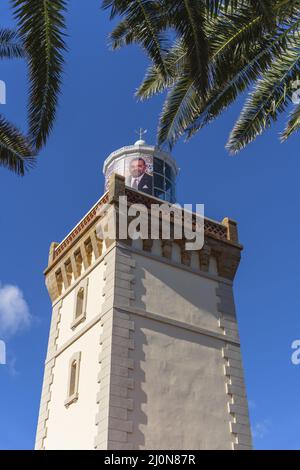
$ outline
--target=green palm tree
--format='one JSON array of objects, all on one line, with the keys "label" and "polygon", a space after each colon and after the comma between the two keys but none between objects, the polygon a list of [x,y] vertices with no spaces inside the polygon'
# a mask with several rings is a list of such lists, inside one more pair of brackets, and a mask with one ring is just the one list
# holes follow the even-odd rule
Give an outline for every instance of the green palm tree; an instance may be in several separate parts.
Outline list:
[{"label": "green palm tree", "polygon": [[[116,49],[132,43],[140,43],[152,61],[144,80],[137,92],[139,99],[147,99],[160,92],[167,92],[159,122],[158,141],[160,145],[167,143],[172,146],[181,135],[189,137],[217,117],[243,93],[251,88],[240,115],[232,130],[227,145],[230,152],[236,153],[252,141],[275,121],[289,106],[295,93],[295,87],[300,76],[300,0],[228,0],[222,1],[204,0],[103,0],[103,8],[111,8],[111,16],[121,15],[121,21],[111,34],[112,47]],[[300,104],[295,104],[280,139],[285,140],[300,127]]]},{"label": "green palm tree", "polygon": [[17,31],[5,30],[0,30],[0,58],[25,58],[28,65],[30,86],[28,113],[29,128],[28,135],[24,136],[15,126],[7,122],[4,118],[0,116],[0,165],[5,167],[21,175],[33,165],[38,152],[47,141],[54,124],[60,90],[64,59],[63,54],[66,48],[64,40],[65,30],[65,24],[64,15],[67,3],[63,0],[12,0],[12,5],[15,18],[17,22]]},{"label": "green palm tree", "polygon": [[[0,115],[0,165],[6,167],[19,174],[24,174],[25,169],[31,166],[33,162],[32,154],[33,153],[27,140],[14,125],[6,121],[4,117]],[[16,32],[8,29],[0,29],[0,58],[19,58],[24,56],[24,51]]]},{"label": "green palm tree", "polygon": [[45,144],[55,121],[58,98],[60,91],[64,60],[64,52],[66,48],[64,39],[66,26],[65,21],[66,0],[12,0],[13,11],[17,22],[18,32],[24,45],[29,71],[30,88],[29,107],[29,138],[33,147],[38,151]]}]

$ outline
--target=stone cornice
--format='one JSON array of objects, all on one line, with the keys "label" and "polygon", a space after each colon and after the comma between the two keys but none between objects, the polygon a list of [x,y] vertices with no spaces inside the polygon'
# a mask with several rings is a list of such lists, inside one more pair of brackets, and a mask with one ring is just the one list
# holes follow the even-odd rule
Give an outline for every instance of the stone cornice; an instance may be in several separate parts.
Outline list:
[{"label": "stone cornice", "polygon": [[[45,271],[45,275],[51,267],[64,255],[66,251],[74,245],[79,238],[85,234],[88,229],[92,226],[99,217],[98,212],[101,207],[107,203],[116,204],[119,196],[126,196],[129,204],[137,203],[146,205],[148,208],[152,204],[169,204],[157,198],[149,196],[125,186],[125,182],[124,177],[114,174],[111,179],[109,191],[102,196],[92,208],[74,228],[61,243],[52,243],[50,249],[48,266]],[[210,237],[242,249],[242,245],[239,244],[237,232],[237,222],[225,217],[221,223],[205,218],[204,227],[206,237]]]},{"label": "stone cornice", "polygon": [[92,208],[81,220],[74,228],[65,238],[61,243],[52,242],[50,246],[49,255],[48,265],[43,274],[48,274],[50,268],[52,268],[79,239],[81,237],[91,228],[95,221],[99,219],[98,212],[101,207],[105,205],[108,201],[108,193],[105,193],[97,202]]},{"label": "stone cornice", "polygon": [[[159,205],[166,204],[169,208],[174,206],[158,199],[126,187],[124,177],[114,174],[111,178],[108,191],[83,218],[60,244],[53,242],[50,247],[48,266],[45,271],[47,288],[53,302],[72,284],[102,256],[104,243],[108,249],[109,244],[119,240],[99,240],[96,228],[98,222],[107,212],[107,208],[115,209],[118,222],[119,202],[119,196],[126,196],[128,206],[135,204],[142,204],[149,208],[154,204]],[[207,272],[209,268],[209,261],[211,256],[216,258],[219,277],[231,280],[234,279],[240,260],[242,247],[239,243],[237,227],[237,223],[231,219],[225,218],[221,224],[205,217],[204,222],[204,236],[205,242],[202,250],[195,250],[199,261],[199,271]],[[167,259],[172,257],[172,246],[175,244],[179,245],[181,254],[181,264],[188,267],[191,263],[191,252],[185,249],[185,239],[162,240],[162,257]],[[149,240],[143,240],[143,250],[151,253],[153,241],[149,233]],[[171,231],[175,223],[174,214],[170,211]],[[132,240],[129,239],[121,242],[131,244]],[[196,214],[194,214],[193,224],[195,230]],[[104,208],[101,217],[99,209]]]}]

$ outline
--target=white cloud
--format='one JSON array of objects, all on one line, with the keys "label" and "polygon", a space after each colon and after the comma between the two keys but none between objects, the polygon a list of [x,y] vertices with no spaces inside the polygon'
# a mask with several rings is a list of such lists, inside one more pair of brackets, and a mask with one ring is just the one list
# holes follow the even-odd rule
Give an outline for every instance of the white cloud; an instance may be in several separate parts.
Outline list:
[{"label": "white cloud", "polygon": [[30,325],[32,317],[31,317],[29,309],[22,292],[18,286],[10,285],[0,285],[0,336],[4,337],[11,336]]}]

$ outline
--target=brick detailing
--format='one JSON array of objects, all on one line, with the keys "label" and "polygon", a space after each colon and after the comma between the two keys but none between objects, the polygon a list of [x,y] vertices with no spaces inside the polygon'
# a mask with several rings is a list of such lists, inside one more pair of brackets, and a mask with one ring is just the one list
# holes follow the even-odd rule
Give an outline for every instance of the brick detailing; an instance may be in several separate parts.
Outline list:
[{"label": "brick detailing", "polygon": [[248,406],[244,381],[243,374],[243,370],[241,358],[240,347],[238,346],[228,344],[222,351],[225,363],[224,367],[225,371],[225,375],[227,379],[226,384],[226,392],[228,396],[228,410],[231,416],[230,429],[234,437],[233,448],[235,450],[252,450],[252,441],[250,424],[249,419]]},{"label": "brick detailing", "polygon": [[237,324],[235,307],[232,286],[224,283],[220,283],[216,291],[216,295],[220,298],[217,306],[219,314],[220,312],[219,325],[223,334],[229,338],[239,341],[238,328]]},{"label": "brick detailing", "polygon": [[57,349],[57,341],[59,333],[59,325],[61,318],[61,314],[62,300],[54,307],[53,311],[50,329],[50,333],[48,343],[48,347],[44,373],[42,393],[41,396],[39,414],[36,438],[35,449],[38,450],[44,450],[44,440],[47,435],[47,421],[49,417],[49,405],[51,398],[51,388],[54,378],[54,374],[55,358],[48,361],[48,358],[53,357]]},{"label": "brick detailing", "polygon": [[116,248],[108,253],[108,254],[105,258],[104,263],[106,267],[104,275],[105,285],[103,291],[103,296],[106,298],[102,309],[103,313],[114,306],[125,307],[129,307],[134,299],[135,297],[133,288],[134,280],[134,272],[135,262],[132,258],[131,255],[119,248]]},{"label": "brick detailing", "polygon": [[79,237],[86,231],[97,218],[99,209],[107,203],[108,199],[108,195],[106,192],[100,199],[86,215],[76,226],[72,231],[60,244],[56,244],[55,248],[53,250],[53,260],[61,256],[66,250],[70,248]]},{"label": "brick detailing", "polygon": [[[233,436],[233,450],[248,450],[252,448],[252,441],[248,410],[241,355],[240,349],[239,345],[228,344],[222,349],[222,353],[224,360],[224,369],[226,393],[228,397],[228,410],[230,417],[230,430]],[[232,339],[239,341],[238,329],[235,308],[233,293],[231,285],[223,283],[219,283],[216,294],[219,299],[218,305],[219,319],[219,326],[225,338]]]},{"label": "brick detailing", "polygon": [[103,253],[103,241],[97,236],[95,227],[88,232],[75,244],[73,248],[68,251],[62,259],[59,259],[54,268],[52,269],[47,268],[45,282],[52,302],[55,302],[58,297],[77,281],[98,259]]},{"label": "brick detailing", "polygon": [[97,431],[94,444],[95,449],[110,450],[116,449],[121,450],[132,450],[132,444],[128,442],[128,434],[133,432],[133,424],[130,418],[130,412],[133,408],[133,401],[130,395],[134,385],[132,374],[135,362],[130,357],[130,351],[134,349],[134,341],[133,337],[134,323],[128,314],[118,311],[116,305],[128,307],[134,297],[134,293],[132,289],[134,262],[130,256],[123,253],[121,249],[115,248],[105,258],[106,269],[104,276],[106,282],[103,293],[105,299],[102,309],[101,332],[100,337],[99,370],[98,377],[99,389],[96,400],[99,407],[95,420]]},{"label": "brick detailing", "polygon": [[[205,219],[204,223],[204,227],[205,235],[219,240],[228,241],[227,230],[227,225],[213,221],[209,219]],[[124,184],[125,194],[127,198],[129,205],[134,204],[143,204],[149,208],[153,204],[157,204],[158,202],[156,198],[154,199],[150,196],[140,192],[135,191],[128,187]],[[193,228],[195,228],[196,221],[196,217],[194,214],[193,221]],[[171,206],[172,204],[165,201],[161,203],[166,205]]]}]

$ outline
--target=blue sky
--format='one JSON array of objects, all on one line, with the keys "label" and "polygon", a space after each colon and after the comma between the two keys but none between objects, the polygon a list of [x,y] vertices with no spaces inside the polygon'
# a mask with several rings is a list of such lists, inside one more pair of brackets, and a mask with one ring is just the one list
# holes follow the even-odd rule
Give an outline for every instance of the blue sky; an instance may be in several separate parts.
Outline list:
[{"label": "blue sky", "polygon": [[[103,193],[102,163],[110,152],[137,139],[134,130],[142,126],[148,129],[147,143],[154,143],[158,116],[162,102],[160,96],[147,103],[137,103],[133,95],[143,76],[147,62],[142,52],[134,47],[114,53],[107,48],[107,36],[112,26],[106,13],[100,11],[100,0],[89,0],[89,2],[71,2],[67,16],[69,48],[62,95],[55,128],[47,146],[39,156],[37,167],[24,178],[20,178],[0,167],[1,200],[0,223],[1,228],[0,303],[11,301],[19,315],[17,324],[8,324],[3,335],[7,342],[8,365],[0,367],[0,449],[33,449],[51,311],[51,306],[44,283],[43,270],[47,263],[49,245],[53,241],[60,241]],[[224,148],[229,131],[240,109],[237,104],[210,126],[202,131],[187,144],[179,143],[172,152],[181,169],[177,185],[178,200],[182,203],[204,203],[207,216],[221,221],[226,215],[238,221],[240,238],[245,248],[235,284],[236,299],[254,441],[256,449],[299,449],[299,387],[300,367],[291,363],[291,342],[300,338],[299,321],[299,269],[300,255],[298,247],[300,224],[299,174],[300,170],[299,147],[300,135],[294,137],[284,145],[279,143],[277,136],[283,121],[236,157],[229,156]],[[7,85],[7,104],[1,107],[1,113],[26,131],[26,68],[22,61],[2,61],[0,77]],[[12,18],[7,2],[0,1],[1,25],[11,26]]]}]

